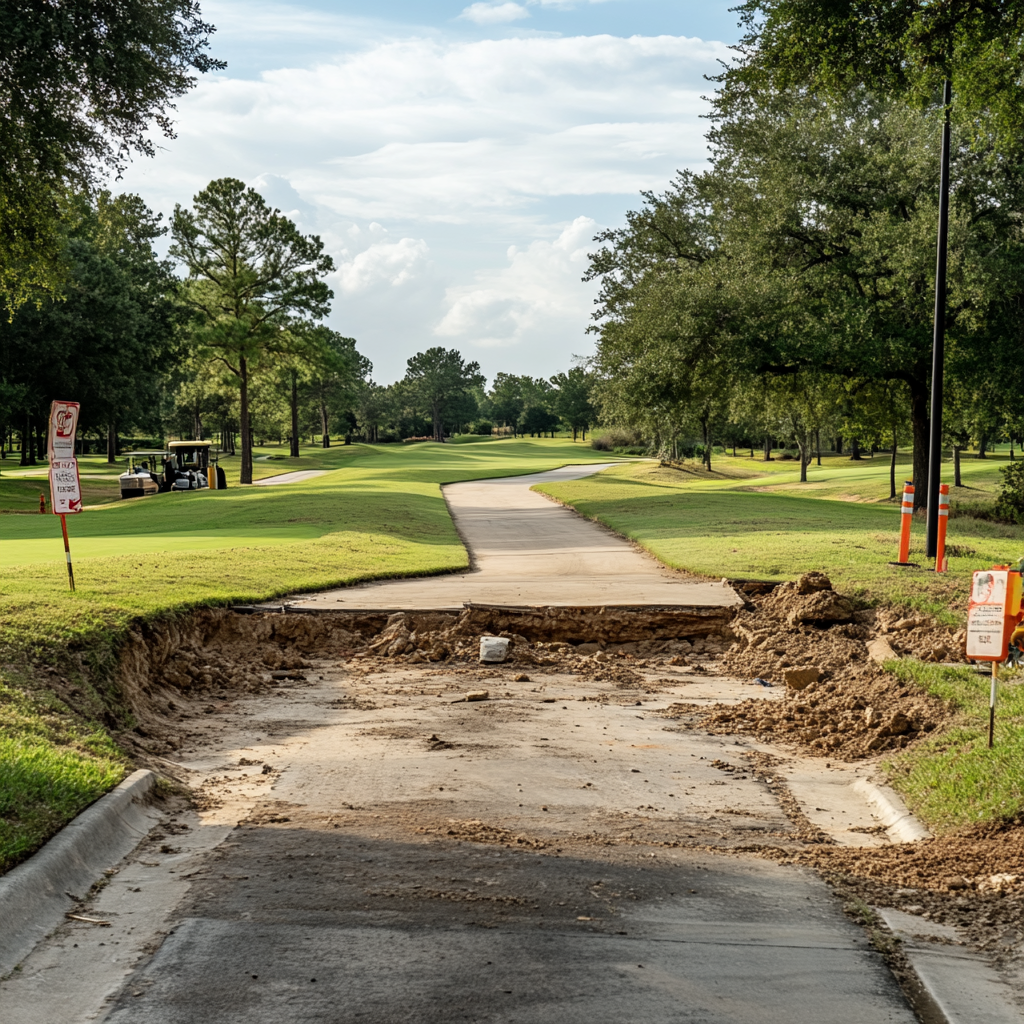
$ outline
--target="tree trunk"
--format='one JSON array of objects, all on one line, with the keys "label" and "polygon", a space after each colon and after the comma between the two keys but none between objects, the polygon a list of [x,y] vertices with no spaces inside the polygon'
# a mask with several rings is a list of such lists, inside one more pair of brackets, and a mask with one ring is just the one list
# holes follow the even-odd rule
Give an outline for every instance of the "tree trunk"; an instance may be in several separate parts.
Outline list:
[{"label": "tree trunk", "polygon": [[107,449],[106,460],[108,464],[115,463],[117,456],[117,431],[115,421],[109,421],[107,428]]},{"label": "tree trunk", "polygon": [[809,443],[809,437],[805,436],[801,439],[801,436],[797,434],[796,439],[800,463],[800,482],[807,482],[807,468],[810,462]]},{"label": "tree trunk", "polygon": [[291,373],[290,408],[291,415],[290,458],[300,458],[300,451],[298,421],[298,402],[297,379],[297,371],[293,369]]},{"label": "tree trunk", "polygon": [[252,484],[253,461],[251,432],[249,414],[248,377],[248,368],[247,361],[243,356],[239,361],[240,393],[240,434],[241,456],[240,483],[244,485]]},{"label": "tree trunk", "polygon": [[912,478],[915,489],[914,502],[915,511],[927,508],[928,466],[930,434],[929,392],[925,384],[916,379],[910,382],[911,396],[911,410],[913,439],[913,467]]},{"label": "tree trunk", "polygon": [[961,449],[959,445],[954,445],[953,448],[954,472],[954,487],[962,487],[961,476],[961,470],[960,457]]},{"label": "tree trunk", "polygon": [[763,462],[771,461],[771,440],[766,436],[763,442]]},{"label": "tree trunk", "polygon": [[29,464],[29,446],[28,416],[26,413],[25,422],[21,434],[21,450],[20,465],[24,466]]},{"label": "tree trunk", "polygon": [[897,496],[896,485],[896,468],[898,444],[897,437],[897,428],[895,422],[893,425],[893,440],[891,457],[890,462],[890,500],[895,500]]},{"label": "tree trunk", "polygon": [[851,441],[851,449],[850,460],[862,460],[861,449],[859,439],[855,437]]},{"label": "tree trunk", "polygon": [[977,459],[987,459],[988,436],[986,433],[982,433],[979,438],[978,445],[978,452],[976,456]]},{"label": "tree trunk", "polygon": [[835,438],[835,445],[834,450],[837,455],[843,455],[843,440],[842,435],[837,434]]},{"label": "tree trunk", "polygon": [[820,428],[815,430],[815,443],[817,459],[817,465],[821,467],[821,451]]},{"label": "tree trunk", "polygon": [[325,404],[321,401],[320,405],[321,429],[322,437],[321,441],[322,447],[326,449],[330,447],[329,426],[328,410]]},{"label": "tree trunk", "polygon": [[704,416],[701,420],[702,433],[704,445],[704,455],[703,462],[708,471],[712,472],[710,434],[710,419]]},{"label": "tree trunk", "polygon": [[574,425],[573,430],[573,442],[576,443],[577,437],[577,429]]},{"label": "tree trunk", "polygon": [[443,443],[444,439],[443,434],[443,427],[440,410],[436,402],[432,403],[432,415],[434,438],[435,442]]}]

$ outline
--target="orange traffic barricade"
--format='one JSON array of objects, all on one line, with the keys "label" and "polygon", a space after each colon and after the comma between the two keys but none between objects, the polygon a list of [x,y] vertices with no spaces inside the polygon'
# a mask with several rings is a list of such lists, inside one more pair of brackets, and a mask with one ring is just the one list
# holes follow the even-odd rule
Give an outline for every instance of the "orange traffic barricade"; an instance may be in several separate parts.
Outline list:
[{"label": "orange traffic barricade", "polygon": [[904,487],[901,510],[901,527],[898,562],[905,565],[909,559],[912,520],[914,508],[914,487],[912,481],[907,481]]},{"label": "orange traffic barricade", "polygon": [[937,541],[935,571],[939,573],[947,571],[948,561],[945,555],[946,538],[949,510],[949,484],[941,484],[939,490],[938,518],[937,527]]}]

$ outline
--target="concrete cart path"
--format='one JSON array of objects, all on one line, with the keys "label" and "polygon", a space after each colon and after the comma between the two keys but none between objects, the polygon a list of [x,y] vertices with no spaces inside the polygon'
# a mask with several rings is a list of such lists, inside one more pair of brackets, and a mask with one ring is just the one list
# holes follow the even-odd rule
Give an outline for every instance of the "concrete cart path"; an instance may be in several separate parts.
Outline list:
[{"label": "concrete cart path", "polygon": [[[111,922],[66,921],[0,988],[0,1019],[6,1024],[387,1024],[624,1024],[914,1024],[915,1018],[881,956],[825,884],[809,871],[736,852],[763,844],[798,844],[796,829],[748,756],[759,746],[747,738],[714,736],[672,725],[657,710],[718,686],[739,698],[764,689],[667,665],[649,671],[660,678],[657,695],[620,689],[615,680],[533,672],[528,680],[512,666],[380,666],[370,673],[331,657],[295,685],[241,697],[228,714],[201,714],[196,747],[173,754],[208,799],[168,816],[83,908],[80,917]],[[482,686],[492,691],[486,703],[451,703],[460,692]]]},{"label": "concrete cart path", "polygon": [[324,475],[328,471],[322,470],[309,470],[305,471],[293,471],[254,481],[254,485],[259,486],[266,486],[296,483]]},{"label": "concrete cart path", "polygon": [[679,605],[724,606],[738,603],[735,593],[727,585],[683,579],[609,531],[531,490],[535,484],[579,479],[607,468],[613,463],[566,467],[548,472],[508,478],[471,481],[448,485],[443,490],[454,522],[472,557],[471,572],[435,577],[370,583],[323,593],[291,603],[302,607],[356,609],[459,609],[466,602],[506,605]]}]

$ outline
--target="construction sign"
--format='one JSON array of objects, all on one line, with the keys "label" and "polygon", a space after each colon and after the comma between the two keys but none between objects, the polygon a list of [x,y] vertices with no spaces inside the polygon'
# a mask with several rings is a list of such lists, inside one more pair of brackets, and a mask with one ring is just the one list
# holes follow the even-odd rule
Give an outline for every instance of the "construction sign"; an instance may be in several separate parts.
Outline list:
[{"label": "construction sign", "polygon": [[1021,574],[1001,568],[974,571],[969,605],[966,654],[971,659],[985,661],[1003,661],[1007,656],[1009,638],[1017,622],[1021,606]]},{"label": "construction sign", "polygon": [[81,403],[66,401],[52,401],[49,423],[47,452],[49,461],[69,459],[75,459],[75,449],[77,426]]},{"label": "construction sign", "polygon": [[69,514],[82,512],[82,500],[77,460],[73,458],[67,459],[50,459],[49,473],[52,513],[57,514]]},{"label": "construction sign", "polygon": [[63,401],[52,401],[48,432],[49,476],[52,512],[60,516],[70,590],[76,590],[65,515],[83,512],[79,473],[75,451],[76,435],[80,409],[79,402]]}]

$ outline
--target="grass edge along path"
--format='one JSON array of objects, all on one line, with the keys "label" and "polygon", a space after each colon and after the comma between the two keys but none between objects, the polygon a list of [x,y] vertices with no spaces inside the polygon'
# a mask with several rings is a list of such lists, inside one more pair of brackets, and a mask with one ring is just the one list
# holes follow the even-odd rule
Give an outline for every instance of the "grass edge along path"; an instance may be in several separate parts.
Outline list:
[{"label": "grass edge along path", "polygon": [[[466,569],[470,561],[448,512],[440,486],[461,480],[524,475],[575,463],[614,462],[616,458],[566,441],[513,440],[483,445],[421,445],[383,449],[353,445],[323,453],[318,462],[327,474],[298,484],[155,496],[87,512],[71,528],[82,550],[84,534],[121,536],[128,550],[119,555],[82,558],[76,565],[77,593],[69,594],[59,538],[54,539],[54,559],[21,565],[0,564],[0,862],[0,873],[11,868],[126,775],[131,767],[113,737],[133,727],[130,711],[121,704],[113,676],[118,649],[132,623],[183,615],[197,608],[251,602],[373,579],[441,574]],[[251,545],[139,554],[131,549],[134,538],[154,537],[154,531],[194,531],[232,519],[253,537]],[[54,516],[0,515],[0,544],[28,544],[53,527]],[[73,709],[46,683],[55,665],[82,693]],[[260,545],[261,532],[295,529],[295,540]],[[281,459],[273,468],[281,473],[291,468]]]}]

